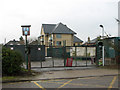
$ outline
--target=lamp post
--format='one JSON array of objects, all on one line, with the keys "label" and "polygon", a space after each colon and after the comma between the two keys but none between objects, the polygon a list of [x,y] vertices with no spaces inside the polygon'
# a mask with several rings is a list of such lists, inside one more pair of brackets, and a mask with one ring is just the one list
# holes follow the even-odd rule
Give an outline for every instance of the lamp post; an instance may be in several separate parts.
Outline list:
[{"label": "lamp post", "polygon": [[102,28],[102,40],[104,37],[104,26],[102,25],[99,26]]},{"label": "lamp post", "polygon": [[25,42],[26,40],[25,49],[25,53],[26,65],[26,70],[27,68],[29,72],[30,71],[30,67],[31,69],[30,64],[30,59],[28,59],[28,55],[29,53],[28,49],[27,36],[30,35],[30,29],[31,25],[21,25],[22,29],[23,36],[25,36]]},{"label": "lamp post", "polygon": [[[102,63],[104,67],[104,60],[105,62],[104,57],[105,59],[104,54],[104,45],[102,45]],[[102,39],[104,39],[104,26],[102,25],[99,26],[102,28]]]},{"label": "lamp post", "polygon": [[[120,20],[115,18],[115,19],[118,23],[118,37],[120,37]],[[119,14],[119,16],[120,16],[120,15]]]}]

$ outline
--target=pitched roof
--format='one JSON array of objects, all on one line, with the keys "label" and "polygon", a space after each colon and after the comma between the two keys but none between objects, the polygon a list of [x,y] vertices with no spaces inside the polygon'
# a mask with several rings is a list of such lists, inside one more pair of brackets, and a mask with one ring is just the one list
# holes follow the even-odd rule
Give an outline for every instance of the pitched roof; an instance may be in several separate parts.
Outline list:
[{"label": "pitched roof", "polygon": [[31,43],[28,44],[33,45],[38,45],[38,40],[34,40],[36,41],[32,41]]},{"label": "pitched roof", "polygon": [[73,40],[74,44],[75,42],[79,42],[82,43],[83,41],[77,37],[75,36],[74,36]]},{"label": "pitched roof", "polygon": [[8,45],[21,45],[20,41],[16,41],[15,38],[12,42],[12,40],[5,44]]},{"label": "pitched roof", "polygon": [[58,34],[77,34],[69,28],[65,25],[64,25],[61,23],[57,24],[42,24],[42,25],[44,32],[44,33],[49,34],[53,33]]},{"label": "pitched roof", "polygon": [[44,32],[44,33],[49,34],[51,33],[54,28],[55,28],[56,24],[42,24],[42,25]]},{"label": "pitched roof", "polygon": [[98,38],[94,38],[94,39],[89,42],[91,43],[96,43],[98,40]]},{"label": "pitched roof", "polygon": [[95,38],[91,40],[84,43],[85,44],[95,44],[98,40],[98,38]]}]

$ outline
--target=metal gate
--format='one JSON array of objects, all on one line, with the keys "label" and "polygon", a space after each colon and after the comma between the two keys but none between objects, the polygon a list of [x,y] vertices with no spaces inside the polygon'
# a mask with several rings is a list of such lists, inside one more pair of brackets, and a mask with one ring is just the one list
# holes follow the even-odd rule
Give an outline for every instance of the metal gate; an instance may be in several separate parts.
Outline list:
[{"label": "metal gate", "polygon": [[[52,46],[36,45],[32,45],[28,46],[30,47],[30,59],[32,63],[31,64],[32,68],[37,67],[45,68],[46,67],[66,67],[69,61],[72,60],[71,65],[71,67],[80,67],[85,66],[83,67],[94,65],[96,64],[96,46],[94,45],[89,46],[85,45],[79,46]],[[25,46],[23,45],[6,45],[6,47],[11,48],[14,50],[20,51],[23,56],[25,59]]]},{"label": "metal gate", "polygon": [[70,66],[75,67],[80,67],[85,66],[96,65],[96,60],[95,62],[96,56],[96,46],[94,45],[89,46],[85,45],[81,45],[83,46],[58,46],[60,47],[56,46],[58,47],[54,46],[45,46],[45,61],[40,61],[40,66],[41,68],[50,67],[66,67],[68,62],[67,61],[67,60],[72,59],[72,63],[71,61],[72,65]]}]

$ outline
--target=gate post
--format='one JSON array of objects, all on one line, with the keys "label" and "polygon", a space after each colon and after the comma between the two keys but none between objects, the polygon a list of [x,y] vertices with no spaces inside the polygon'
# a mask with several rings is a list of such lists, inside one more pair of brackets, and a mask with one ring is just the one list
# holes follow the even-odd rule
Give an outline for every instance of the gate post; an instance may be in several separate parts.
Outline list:
[{"label": "gate post", "polygon": [[77,66],[77,60],[76,55],[77,57],[77,50],[75,45],[75,63],[76,61],[75,66]]},{"label": "gate post", "polygon": [[95,61],[97,68],[99,66],[98,63],[98,47],[96,43],[96,50]]},{"label": "gate post", "polygon": [[87,45],[86,47],[86,68],[87,66]]},{"label": "gate post", "polygon": [[54,67],[54,63],[53,54],[53,46],[51,46],[51,48],[52,60],[53,67]]},{"label": "gate post", "polygon": [[66,65],[66,46],[63,46],[63,48],[64,54],[63,52],[64,56],[63,54],[64,58],[64,68]]}]

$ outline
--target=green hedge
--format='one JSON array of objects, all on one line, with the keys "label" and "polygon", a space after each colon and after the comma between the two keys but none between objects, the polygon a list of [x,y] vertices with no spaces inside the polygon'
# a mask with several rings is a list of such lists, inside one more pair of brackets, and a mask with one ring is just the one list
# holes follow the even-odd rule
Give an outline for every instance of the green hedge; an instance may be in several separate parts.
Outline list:
[{"label": "green hedge", "polygon": [[24,60],[23,60],[22,56],[19,52],[11,50],[7,48],[3,47],[2,52],[2,74],[5,75],[16,75],[21,71],[21,67],[23,63]]}]

